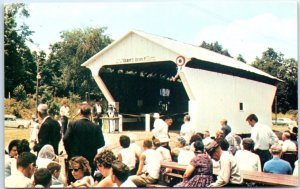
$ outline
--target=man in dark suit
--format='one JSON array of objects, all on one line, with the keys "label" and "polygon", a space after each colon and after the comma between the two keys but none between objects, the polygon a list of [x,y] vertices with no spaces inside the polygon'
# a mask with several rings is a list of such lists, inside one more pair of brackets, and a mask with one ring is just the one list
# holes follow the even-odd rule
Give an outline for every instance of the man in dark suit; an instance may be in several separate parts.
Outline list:
[{"label": "man in dark suit", "polygon": [[61,139],[61,129],[59,123],[48,115],[48,108],[47,104],[39,104],[38,109],[38,115],[41,122],[40,125],[41,125],[39,130],[38,137],[38,141],[33,148],[33,150],[39,152],[44,145],[49,144],[53,146],[55,154],[58,155],[58,146]]},{"label": "man in dark suit", "polygon": [[[94,157],[97,153],[97,149],[98,149],[105,145],[104,137],[100,126],[90,121],[91,111],[91,106],[86,102],[82,102],[80,109],[80,114],[81,118],[78,120],[69,123],[69,124],[63,139],[65,149],[67,153],[69,161],[73,156],[83,156],[88,160],[93,172],[96,168],[93,162]],[[70,183],[70,176],[69,181]]]}]

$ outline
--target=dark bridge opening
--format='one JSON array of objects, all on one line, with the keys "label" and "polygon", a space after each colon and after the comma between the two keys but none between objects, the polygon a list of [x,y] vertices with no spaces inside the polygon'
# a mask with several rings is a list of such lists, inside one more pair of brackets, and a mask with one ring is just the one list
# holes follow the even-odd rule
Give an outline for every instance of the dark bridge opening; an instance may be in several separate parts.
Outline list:
[{"label": "dark bridge opening", "polygon": [[[127,64],[108,66],[104,66],[99,72],[100,77],[102,78],[108,89],[116,101],[119,102],[119,111],[126,119],[126,114],[139,115],[149,113],[158,112],[163,115],[171,115],[174,120],[174,125],[169,129],[179,129],[182,122],[182,118],[188,110],[188,97],[180,79],[174,82],[171,78],[176,75],[177,71],[176,65],[172,62],[157,62],[155,63]],[[126,121],[123,125],[125,130],[132,127],[134,124],[127,124]],[[140,121],[144,123],[144,118],[139,118]]]}]

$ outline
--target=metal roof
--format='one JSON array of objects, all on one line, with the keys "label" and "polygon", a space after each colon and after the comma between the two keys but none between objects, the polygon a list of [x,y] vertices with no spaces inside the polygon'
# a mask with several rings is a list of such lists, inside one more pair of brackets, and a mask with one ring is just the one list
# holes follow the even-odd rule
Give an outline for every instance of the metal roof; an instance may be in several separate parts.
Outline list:
[{"label": "metal roof", "polygon": [[[184,57],[190,60],[193,58],[209,62],[213,64],[218,64],[224,66],[238,69],[251,72],[260,75],[279,81],[281,80],[269,74],[247,64],[230,57],[214,52],[204,48],[193,45],[180,42],[170,38],[160,36],[147,33],[140,31],[134,30],[129,32],[119,39],[115,41],[95,55],[82,64],[82,66],[87,66],[93,62],[105,52],[131,34],[135,34],[140,36],[159,45]],[[201,64],[201,62],[198,63]]]}]

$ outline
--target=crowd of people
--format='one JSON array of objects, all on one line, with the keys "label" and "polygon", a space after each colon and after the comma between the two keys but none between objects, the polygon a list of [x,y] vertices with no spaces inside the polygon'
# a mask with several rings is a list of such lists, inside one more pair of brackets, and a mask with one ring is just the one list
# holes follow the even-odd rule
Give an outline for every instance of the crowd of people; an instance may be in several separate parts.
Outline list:
[{"label": "crowd of people", "polygon": [[[279,139],[269,126],[261,124],[255,114],[251,114],[245,119],[251,127],[251,136],[243,139],[233,132],[226,119],[220,120],[220,128],[212,137],[209,131],[197,132],[196,127],[191,124],[189,115],[184,116],[182,125],[178,138],[176,136],[175,147],[170,146],[169,128],[173,123],[173,117],[154,114],[155,121],[153,125],[152,136],[144,140],[141,147],[136,143],[131,135],[121,135],[119,139],[120,149],[117,153],[112,151],[105,143],[104,136],[102,132],[99,116],[102,110],[99,102],[93,109],[87,101],[81,104],[79,112],[80,118],[74,121],[69,121],[69,109],[65,100],[60,112],[62,119],[62,123],[48,115],[49,110],[47,104],[41,104],[37,107],[39,122],[33,124],[32,135],[29,140],[13,140],[9,143],[5,157],[5,187],[19,188],[38,187],[141,187],[156,183],[160,180],[164,180],[169,186],[180,187],[223,187],[252,185],[243,181],[241,170],[246,170],[298,176],[298,159],[293,166],[281,158],[282,153],[298,150],[297,141],[291,141],[291,135],[296,134],[286,130]],[[187,166],[182,180],[178,180],[166,177],[166,173],[174,172],[174,170],[160,167],[163,161],[170,162],[174,161]],[[58,144],[62,140],[67,156],[65,167],[66,171],[62,173],[62,167],[58,157],[60,155]],[[97,118],[93,122],[90,118],[93,113]],[[213,173],[218,171],[218,177]],[[37,117],[33,116],[33,121]]]}]

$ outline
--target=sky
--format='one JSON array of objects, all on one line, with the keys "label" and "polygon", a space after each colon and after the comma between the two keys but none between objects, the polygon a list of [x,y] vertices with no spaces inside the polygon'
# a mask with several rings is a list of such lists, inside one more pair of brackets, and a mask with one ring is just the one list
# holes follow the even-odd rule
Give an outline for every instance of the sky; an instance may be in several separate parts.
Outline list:
[{"label": "sky", "polygon": [[225,1],[219,0],[212,0],[208,1],[204,0],[167,0],[159,1],[152,0],[148,1],[95,1],[82,3],[78,2],[49,2],[45,3],[39,2],[35,2],[27,3],[30,17],[18,21],[27,23],[30,29],[36,32],[31,36],[35,44],[28,44],[32,50],[41,49],[49,53],[49,45],[60,41],[60,31],[69,31],[79,28],[83,29],[89,27],[107,27],[106,34],[110,36],[113,40],[117,40],[131,30],[135,29],[149,33],[171,38],[186,43],[199,46],[204,41],[211,43],[218,41],[224,49],[228,49],[229,53],[236,58],[240,53],[248,63],[254,62],[255,57],[261,57],[263,52],[269,47],[273,48],[277,52],[283,53],[285,58],[293,58],[298,59],[297,38],[297,0],[229,0]]}]

